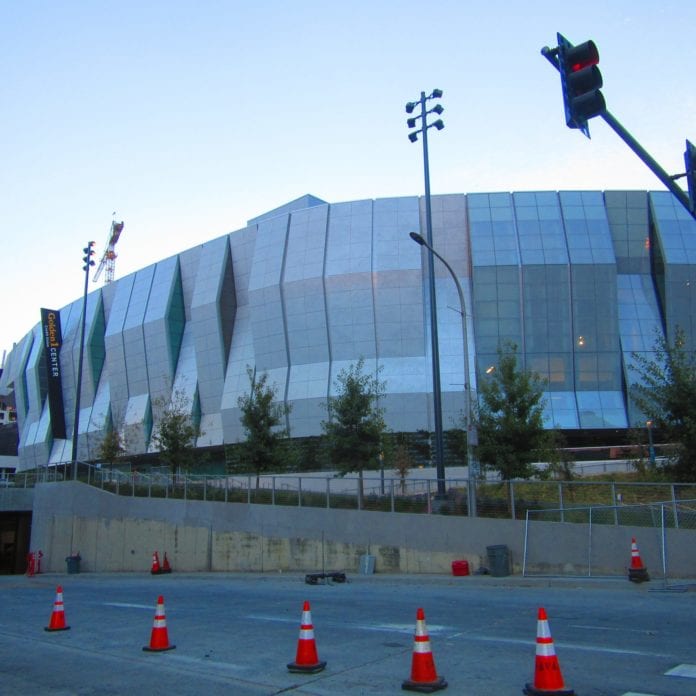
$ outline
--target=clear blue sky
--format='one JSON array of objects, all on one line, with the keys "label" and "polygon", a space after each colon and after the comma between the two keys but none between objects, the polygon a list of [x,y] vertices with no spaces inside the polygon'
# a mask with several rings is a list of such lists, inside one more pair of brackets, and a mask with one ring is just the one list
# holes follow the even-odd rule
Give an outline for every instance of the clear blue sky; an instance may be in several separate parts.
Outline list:
[{"label": "clear blue sky", "polygon": [[39,320],[39,307],[59,308],[82,294],[81,249],[92,238],[102,254],[114,210],[126,225],[117,249],[116,277],[246,225],[246,220],[309,192],[329,202],[423,194],[422,149],[408,142],[404,104],[437,87],[443,90],[445,129],[429,138],[432,193],[490,191],[627,188],[663,189],[661,184],[601,119],[591,122],[592,141],[565,127],[558,74],[540,54],[542,45],[554,46],[557,30],[577,44],[592,37],[599,46],[607,107],[670,173],[683,172],[684,139],[696,140],[696,91],[693,80],[696,4],[685,0],[576,2],[438,0],[430,3],[386,0],[323,1],[153,0],[26,0],[4,3],[0,19],[0,129],[1,135],[0,216],[3,294],[0,306],[0,357]]}]

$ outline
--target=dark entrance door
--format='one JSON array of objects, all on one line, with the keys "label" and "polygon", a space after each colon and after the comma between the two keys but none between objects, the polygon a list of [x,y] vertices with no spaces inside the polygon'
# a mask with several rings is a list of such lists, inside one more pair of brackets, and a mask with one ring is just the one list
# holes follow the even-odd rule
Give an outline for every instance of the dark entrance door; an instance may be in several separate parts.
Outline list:
[{"label": "dark entrance door", "polygon": [[26,570],[30,541],[31,527],[31,512],[0,512],[0,574],[23,574]]}]

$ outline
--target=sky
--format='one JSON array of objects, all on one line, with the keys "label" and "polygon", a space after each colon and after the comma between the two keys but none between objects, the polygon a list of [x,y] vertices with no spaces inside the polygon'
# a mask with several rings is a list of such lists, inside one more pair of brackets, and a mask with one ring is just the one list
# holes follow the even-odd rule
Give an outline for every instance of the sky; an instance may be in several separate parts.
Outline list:
[{"label": "sky", "polygon": [[621,189],[664,190],[664,186],[600,118],[590,121],[591,140],[565,126],[558,73],[539,52],[545,44],[554,48],[559,31],[575,45],[592,38],[598,46],[607,108],[670,174],[683,172],[684,139],[696,140],[693,27],[696,23],[696,3],[683,1],[610,0],[577,2],[497,0],[412,1],[216,0],[7,0],[0,11],[0,279],[0,358],[40,320],[40,307],[61,308],[83,293],[82,248],[94,239],[97,261],[104,252],[112,219],[126,223],[117,247],[116,279],[172,255],[246,226],[246,221],[308,193],[330,202],[424,194],[422,145],[409,143],[404,104],[442,88],[445,129],[428,131],[432,194],[535,190]]}]

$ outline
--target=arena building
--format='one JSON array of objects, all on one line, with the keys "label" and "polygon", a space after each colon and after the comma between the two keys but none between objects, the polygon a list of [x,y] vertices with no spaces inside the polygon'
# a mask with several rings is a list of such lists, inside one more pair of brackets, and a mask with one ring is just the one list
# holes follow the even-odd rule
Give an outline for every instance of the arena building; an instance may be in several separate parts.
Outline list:
[{"label": "arena building", "polygon": [[[308,195],[249,221],[246,227],[167,258],[89,293],[86,309],[86,331],[79,421],[78,460],[95,460],[104,433],[117,428],[132,455],[153,451],[152,435],[162,403],[182,398],[201,427],[200,447],[220,447],[243,438],[237,399],[250,390],[247,368],[267,373],[280,398],[292,406],[287,425],[292,437],[319,435],[337,373],[363,356],[367,370],[378,369],[387,389],[382,403],[389,428],[396,432],[433,431],[432,373],[426,251],[408,236],[413,230],[425,235],[424,199],[417,197],[363,200],[330,204]],[[547,380],[545,423],[572,433],[626,430],[640,419],[628,397],[632,354],[652,351],[658,334],[673,337],[676,325],[683,329],[692,348],[696,334],[696,224],[668,192],[612,191],[443,194],[432,197],[433,247],[450,263],[464,289],[467,347],[458,294],[450,273],[435,259],[439,350],[444,430],[462,425],[466,358],[473,388],[497,362],[497,350],[503,341],[515,342],[522,365]],[[69,305],[44,311],[43,320],[14,346],[0,378],[0,395],[11,393],[17,409],[20,469],[70,461],[83,298]]]}]

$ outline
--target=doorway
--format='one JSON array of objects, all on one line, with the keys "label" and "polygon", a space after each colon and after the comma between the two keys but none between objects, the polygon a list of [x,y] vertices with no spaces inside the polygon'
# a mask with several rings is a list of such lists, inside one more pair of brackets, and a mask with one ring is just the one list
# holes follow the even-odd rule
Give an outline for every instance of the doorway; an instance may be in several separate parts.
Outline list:
[{"label": "doorway", "polygon": [[31,532],[32,512],[0,512],[0,574],[22,574],[26,571]]}]

